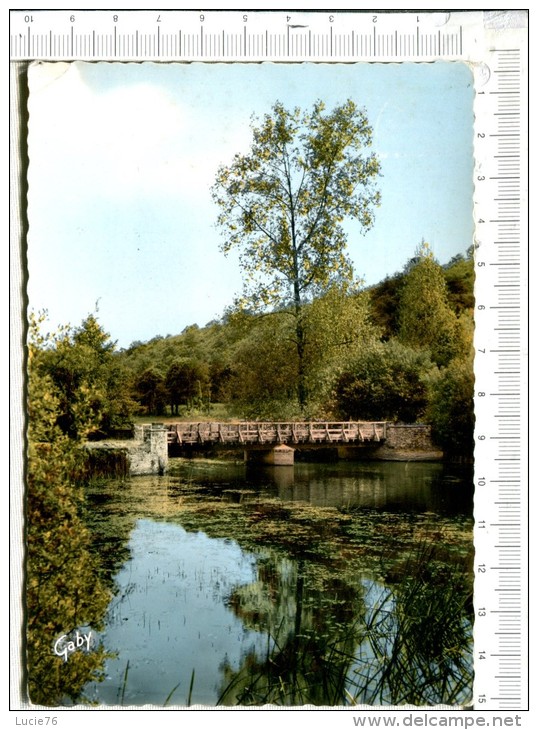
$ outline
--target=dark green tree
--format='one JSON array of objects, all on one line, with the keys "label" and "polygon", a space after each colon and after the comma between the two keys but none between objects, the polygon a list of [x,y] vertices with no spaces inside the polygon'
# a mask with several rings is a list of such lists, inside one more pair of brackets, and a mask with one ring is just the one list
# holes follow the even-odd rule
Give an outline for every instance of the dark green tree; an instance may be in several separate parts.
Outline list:
[{"label": "dark green tree", "polygon": [[210,395],[209,368],[205,362],[185,358],[175,361],[169,368],[165,377],[165,386],[172,414],[178,414],[180,405],[185,405],[189,409],[193,407],[201,407],[204,403],[208,404]]},{"label": "dark green tree", "polygon": [[216,352],[209,365],[209,370],[211,385],[211,398],[213,402],[225,402],[229,400],[231,396],[230,385],[233,373],[231,363]]},{"label": "dark green tree", "polygon": [[137,400],[144,408],[148,415],[162,415],[165,411],[167,400],[167,392],[163,375],[154,368],[148,368],[141,373],[136,379],[134,385]]},{"label": "dark green tree", "polygon": [[473,367],[473,357],[457,358],[430,380],[429,387],[429,401],[426,415],[432,426],[432,435],[450,457],[472,458],[474,448],[474,427],[475,423],[474,404],[474,389],[475,379]]},{"label": "dark green tree", "polygon": [[472,311],[475,303],[474,292],[475,273],[474,266],[475,265],[473,252],[469,252],[471,255],[465,258],[462,256],[454,257],[444,269],[444,273],[447,286],[448,300],[452,309],[459,315],[464,312]]},{"label": "dark green tree", "polygon": [[423,418],[428,401],[428,388],[426,380],[432,371],[433,365],[427,353],[423,351],[416,351],[393,340],[386,343],[378,343],[364,350],[356,359],[352,366],[340,376],[335,389],[335,404],[340,417],[356,420],[385,420],[412,423]]},{"label": "dark green tree", "polygon": [[373,225],[373,210],[381,198],[374,184],[380,168],[378,158],[368,150],[372,139],[372,131],[365,113],[350,99],[327,113],[321,101],[316,102],[311,111],[288,110],[278,101],[262,119],[252,121],[252,142],[249,154],[236,154],[231,164],[219,169],[212,192],[220,211],[218,223],[225,237],[223,248],[225,254],[235,248],[240,249],[240,263],[245,276],[245,294],[250,308],[286,308],[294,318],[294,341],[298,363],[297,397],[302,408],[306,403],[307,389],[304,359],[305,342],[304,304],[336,281],[352,279],[351,265],[346,253],[347,238],[343,226],[344,219],[356,219],[364,231]]},{"label": "dark green tree", "polygon": [[371,308],[370,311],[372,320],[379,329],[381,337],[385,342],[392,337],[396,336],[399,328],[398,315],[402,284],[404,277],[404,273],[398,273],[386,278],[381,282],[369,289],[370,301]]}]

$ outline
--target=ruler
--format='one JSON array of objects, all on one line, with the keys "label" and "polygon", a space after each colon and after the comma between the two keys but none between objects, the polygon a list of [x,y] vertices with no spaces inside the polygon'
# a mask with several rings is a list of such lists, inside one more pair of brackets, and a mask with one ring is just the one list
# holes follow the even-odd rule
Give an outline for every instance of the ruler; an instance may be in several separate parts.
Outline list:
[{"label": "ruler", "polygon": [[527,179],[528,40],[525,19],[521,14],[470,12],[453,13],[306,11],[133,11],[31,10],[10,12],[10,56],[12,61],[49,60],[200,62],[341,62],[378,61],[403,62],[445,60],[468,62],[475,70],[475,183],[476,259],[475,410],[476,414],[475,465],[475,659],[474,710],[524,710],[528,708],[528,482],[527,399],[528,389],[527,346],[528,216]]},{"label": "ruler", "polygon": [[11,12],[10,51],[12,60],[46,59],[51,60],[99,60],[216,61],[220,60],[277,61],[387,59],[462,57],[464,22],[447,24],[448,13],[400,14],[331,12],[183,11],[43,11]]},{"label": "ruler", "polygon": [[498,36],[486,49],[483,62],[487,69],[485,83],[477,88],[476,101],[475,147],[476,299],[475,371],[476,375],[475,405],[476,421],[475,444],[475,611],[475,709],[525,709],[528,705],[528,440],[527,397],[528,393],[527,342],[527,284],[528,198],[526,43],[503,43]]}]

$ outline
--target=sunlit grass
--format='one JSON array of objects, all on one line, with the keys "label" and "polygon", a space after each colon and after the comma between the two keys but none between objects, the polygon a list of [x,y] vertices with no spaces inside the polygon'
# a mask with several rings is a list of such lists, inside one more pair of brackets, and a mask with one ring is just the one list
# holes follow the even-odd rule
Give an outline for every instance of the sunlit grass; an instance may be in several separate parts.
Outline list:
[{"label": "sunlit grass", "polygon": [[162,423],[201,422],[225,422],[237,420],[237,415],[229,405],[224,403],[211,403],[209,407],[195,408],[180,407],[180,412],[176,415],[171,414],[168,408],[163,415],[137,415],[133,417],[134,424],[143,424],[151,422]]}]

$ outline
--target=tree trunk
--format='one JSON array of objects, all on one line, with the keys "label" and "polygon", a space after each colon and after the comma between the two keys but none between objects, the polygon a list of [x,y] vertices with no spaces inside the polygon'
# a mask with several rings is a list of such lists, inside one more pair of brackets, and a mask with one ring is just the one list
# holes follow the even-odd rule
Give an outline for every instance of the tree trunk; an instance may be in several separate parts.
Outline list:
[{"label": "tree trunk", "polygon": [[305,336],[303,326],[299,317],[296,323],[296,331],[298,363],[298,375],[297,394],[300,407],[302,412],[305,410],[307,399],[306,377],[304,361],[305,341]]},{"label": "tree trunk", "polygon": [[296,345],[298,358],[298,373],[297,394],[300,408],[303,413],[305,409],[307,398],[306,376],[304,359],[305,349],[305,333],[302,320],[303,310],[298,281],[296,281],[294,285],[295,324]]},{"label": "tree trunk", "polygon": [[294,261],[294,272],[295,276],[293,284],[295,316],[295,327],[296,343],[298,359],[298,376],[297,395],[301,412],[304,412],[307,400],[306,376],[304,359],[305,349],[305,333],[302,320],[303,312],[303,304],[301,296],[299,277],[299,270],[295,243],[293,247]]}]

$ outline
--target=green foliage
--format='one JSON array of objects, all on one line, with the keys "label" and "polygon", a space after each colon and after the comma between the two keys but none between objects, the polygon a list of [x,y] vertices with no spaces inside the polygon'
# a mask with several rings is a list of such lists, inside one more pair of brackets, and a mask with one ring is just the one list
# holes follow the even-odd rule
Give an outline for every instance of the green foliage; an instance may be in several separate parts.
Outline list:
[{"label": "green foliage", "polygon": [[288,419],[309,417],[316,418],[330,411],[329,395],[335,377],[353,356],[375,340],[377,332],[370,322],[368,297],[355,286],[341,285],[332,286],[323,296],[304,306],[302,315],[304,346],[302,367],[305,383],[305,401],[301,409],[297,396],[301,364],[298,358],[295,335],[295,319],[292,311],[285,309],[262,315],[249,314],[239,308],[229,315],[225,327],[235,330],[226,358],[229,363],[226,370],[228,387],[231,399],[242,416],[253,418]]},{"label": "green foliage", "polygon": [[300,410],[296,398],[298,371],[297,356],[293,341],[293,328],[291,318],[284,313],[274,313],[259,317],[241,317],[242,337],[233,350],[233,367],[231,380],[232,400],[237,411],[245,418],[270,418],[285,419],[299,415]]},{"label": "green foliage", "polygon": [[396,335],[399,327],[398,316],[401,292],[404,275],[399,273],[385,279],[381,282],[369,290],[371,306],[370,315],[372,320],[379,329],[383,340],[386,340]]},{"label": "green foliage", "polygon": [[232,397],[232,392],[230,387],[232,375],[232,365],[228,361],[224,354],[221,358],[217,352],[209,365],[209,376],[212,402],[221,403],[230,401]]},{"label": "green foliage", "polygon": [[203,407],[204,404],[208,405],[210,397],[209,384],[209,370],[207,364],[196,360],[184,358],[176,361],[169,367],[165,377],[165,387],[172,413],[178,414],[179,405],[185,405],[187,409]]},{"label": "green foliage", "polygon": [[[65,393],[56,386],[43,361],[43,346],[54,346],[56,340],[44,340],[38,333],[39,322],[32,317],[28,353],[28,432],[26,530],[26,595],[28,691],[32,703],[57,706],[69,700],[80,701],[84,685],[91,679],[99,679],[102,675],[104,651],[96,645],[90,652],[76,651],[65,661],[53,653],[53,644],[58,637],[87,626],[94,632],[99,629],[110,598],[100,579],[99,565],[91,553],[91,537],[80,516],[83,500],[80,482],[82,463],[80,443],[66,435],[58,424]],[[81,408],[77,413],[78,433],[86,431],[80,415],[85,410]]]},{"label": "green foliage", "polygon": [[162,415],[165,411],[168,396],[165,385],[165,380],[162,374],[156,368],[152,367],[143,371],[134,381],[134,388],[138,402],[142,405],[147,415]]},{"label": "green foliage", "polygon": [[363,229],[368,230],[373,224],[373,208],[379,204],[379,194],[372,185],[379,172],[379,162],[374,154],[364,154],[371,143],[371,131],[365,113],[349,100],[326,114],[323,102],[317,101],[311,111],[286,110],[279,101],[262,120],[253,121],[251,150],[247,155],[236,154],[231,165],[219,168],[212,192],[220,211],[218,222],[225,237],[223,248],[225,254],[234,248],[240,249],[240,264],[245,276],[245,294],[249,308],[290,307],[294,318],[295,342],[298,360],[298,397],[301,407],[306,403],[305,373],[303,366],[305,339],[302,307],[305,303],[337,281],[350,280],[352,276],[351,266],[345,252],[346,238],[342,224],[345,218],[357,219]]},{"label": "green foliage", "polygon": [[225,327],[235,329],[235,336],[229,338],[230,344],[226,359],[229,364],[226,370],[228,391],[238,413],[247,418],[294,419],[322,417],[330,409],[329,394],[335,377],[353,356],[375,340],[376,332],[369,320],[368,297],[355,286],[334,285],[323,295],[304,307],[302,316],[304,340],[304,352],[302,366],[305,383],[305,401],[301,409],[297,396],[301,364],[298,358],[295,337],[295,321],[293,313],[286,309],[262,315],[249,314],[239,309],[230,314]]},{"label": "green foliage", "polygon": [[435,260],[427,243],[422,242],[410,270],[405,279],[400,301],[399,316],[399,337],[403,343],[417,349],[427,349],[431,354],[432,359],[439,365],[446,365],[458,352],[457,331],[457,317],[449,306],[445,279],[442,268]]},{"label": "green foliage", "polygon": [[[371,302],[371,316],[374,323],[380,328],[382,337],[385,340],[398,335],[400,302],[406,277],[406,273],[401,272],[388,277],[368,290]],[[455,256],[449,263],[442,267],[442,271],[446,284],[446,296],[449,307],[459,317],[471,314],[474,307],[474,283],[475,277],[472,250],[467,257],[460,255]],[[407,275],[419,260],[415,256],[411,264],[405,267]]]},{"label": "green foliage", "polygon": [[431,378],[429,385],[429,400],[426,416],[428,420],[432,425],[432,434],[437,441],[450,456],[471,457],[473,452],[475,419],[474,412],[474,374],[472,356],[467,358],[454,360],[436,376]]},{"label": "green foliage", "polygon": [[473,256],[466,258],[460,257],[450,263],[443,269],[447,287],[447,295],[449,303],[452,309],[459,315],[464,312],[468,312],[473,310],[475,302],[474,293],[475,272]]},{"label": "green foliage", "polygon": [[[164,378],[172,366],[185,360],[196,363],[196,367],[207,370],[202,379],[202,386],[207,388],[203,396],[206,405],[209,389],[212,402],[230,401],[232,395],[230,384],[232,369],[231,350],[235,341],[242,336],[239,329],[229,321],[227,314],[222,322],[212,322],[202,328],[194,325],[185,328],[181,334],[162,338],[154,338],[148,343],[135,342],[127,349],[120,352],[118,358],[130,383],[134,398],[147,414],[163,415],[163,408],[161,386],[156,383],[160,376]],[[170,399],[164,383],[164,405],[170,405]],[[178,409],[182,402],[177,402]]]},{"label": "green foliage", "polygon": [[35,350],[41,371],[49,376],[56,389],[58,398],[58,410],[57,423],[63,432],[72,438],[87,437],[93,430],[106,433],[115,428],[120,428],[130,425],[131,410],[133,405],[129,397],[126,378],[118,360],[114,355],[114,344],[103,330],[93,315],[89,315],[77,329],[66,327],[51,337],[45,346]]},{"label": "green foliage", "polygon": [[384,343],[378,342],[363,351],[340,377],[335,388],[335,402],[340,417],[354,419],[400,421],[411,423],[423,419],[428,400],[426,377],[431,371],[433,366],[427,352],[412,349],[394,340]]},{"label": "green foliage", "polygon": [[368,293],[362,291],[358,285],[346,285],[342,284],[333,286],[323,295],[317,298],[305,308],[305,367],[308,401],[307,413],[314,418],[331,417],[331,390],[337,377],[362,353],[371,348],[379,338],[379,332],[372,324],[370,316],[370,301]]},{"label": "green foliage", "polygon": [[397,419],[409,422],[419,419],[431,421],[439,444],[450,453],[468,453],[473,443],[473,380],[472,365],[474,324],[472,313],[474,274],[472,257],[456,256],[445,268],[436,263],[428,245],[423,242],[404,273],[390,278],[369,290],[372,320],[381,328],[383,343],[367,344],[364,350],[339,378],[335,391],[338,410],[343,417],[382,418]]}]

